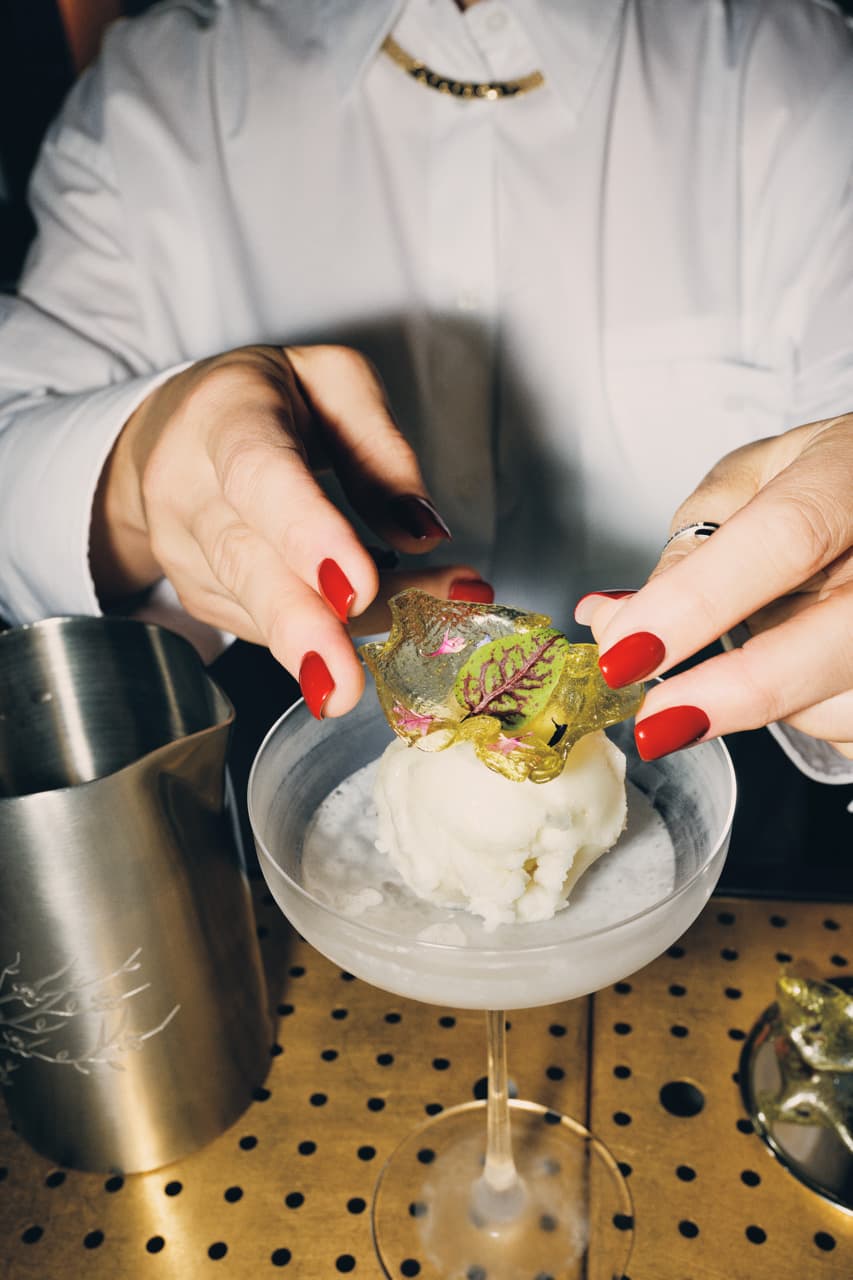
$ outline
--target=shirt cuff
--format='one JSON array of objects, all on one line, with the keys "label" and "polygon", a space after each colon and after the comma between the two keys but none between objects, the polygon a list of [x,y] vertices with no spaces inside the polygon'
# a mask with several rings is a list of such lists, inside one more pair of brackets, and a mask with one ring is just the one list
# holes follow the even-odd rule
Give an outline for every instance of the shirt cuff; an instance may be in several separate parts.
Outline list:
[{"label": "shirt cuff", "polygon": [[125,422],[151,391],[188,365],[188,361],[155,374],[136,378],[92,392],[50,397],[13,415],[0,430],[0,615],[12,625],[63,614],[99,615],[101,610],[90,571],[89,546],[92,506],[101,471]]}]

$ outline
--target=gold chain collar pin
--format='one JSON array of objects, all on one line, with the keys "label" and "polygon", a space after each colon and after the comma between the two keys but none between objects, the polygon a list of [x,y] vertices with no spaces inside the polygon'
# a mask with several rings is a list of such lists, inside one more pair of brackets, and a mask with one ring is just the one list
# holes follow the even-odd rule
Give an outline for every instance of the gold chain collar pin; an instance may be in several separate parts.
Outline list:
[{"label": "gold chain collar pin", "polygon": [[466,99],[498,100],[504,98],[520,96],[544,85],[545,78],[541,71],[534,71],[523,77],[507,81],[490,81],[486,82],[462,81],[441,75],[407,53],[392,37],[388,35],[381,46],[382,50],[413,79],[424,86],[444,94]]}]

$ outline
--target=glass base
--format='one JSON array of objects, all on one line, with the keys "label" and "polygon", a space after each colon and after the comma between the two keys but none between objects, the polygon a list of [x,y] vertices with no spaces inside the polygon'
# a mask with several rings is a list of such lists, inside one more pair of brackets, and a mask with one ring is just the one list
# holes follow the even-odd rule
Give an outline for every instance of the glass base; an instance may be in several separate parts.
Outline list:
[{"label": "glass base", "polygon": [[633,1241],[633,1208],[627,1185],[612,1154],[580,1124],[530,1101],[509,1102],[514,1157],[522,1185],[498,1193],[483,1182],[486,1139],[486,1102],[473,1102],[449,1109],[418,1128],[399,1145],[381,1172],[374,1196],[372,1220],[375,1248],[387,1278],[418,1276],[420,1280],[622,1280]]}]

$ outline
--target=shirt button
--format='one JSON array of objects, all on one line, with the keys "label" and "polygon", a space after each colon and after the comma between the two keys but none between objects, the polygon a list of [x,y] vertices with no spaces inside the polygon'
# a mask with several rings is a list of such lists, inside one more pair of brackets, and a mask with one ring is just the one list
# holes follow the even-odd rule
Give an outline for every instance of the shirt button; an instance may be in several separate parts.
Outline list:
[{"label": "shirt button", "polygon": [[479,307],[480,303],[479,295],[473,290],[469,289],[462,289],[457,295],[456,301],[458,309],[465,311],[474,311]]}]

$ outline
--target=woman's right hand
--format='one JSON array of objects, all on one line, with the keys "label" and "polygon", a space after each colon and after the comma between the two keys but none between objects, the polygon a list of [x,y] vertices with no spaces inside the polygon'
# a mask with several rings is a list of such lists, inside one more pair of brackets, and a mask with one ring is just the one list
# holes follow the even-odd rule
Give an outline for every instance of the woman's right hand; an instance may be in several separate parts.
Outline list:
[{"label": "woman's right hand", "polygon": [[382,601],[403,586],[417,586],[443,597],[488,599],[489,589],[469,566],[384,576],[382,594],[376,564],[347,520],[326,497],[312,472],[324,466],[334,468],[352,504],[381,539],[404,553],[429,551],[451,535],[426,494],[417,459],[392,420],[380,382],[367,360],[351,349],[328,346],[279,348],[254,345],[198,362],[172,377],[149,395],[126,424],[103,471],[93,514],[90,562],[102,604],[142,591],[165,574],[191,616],[266,647],[298,679],[314,714],[341,715],[356,705],[363,686],[363,673],[347,633],[348,618],[363,618],[362,635],[388,624]]}]

